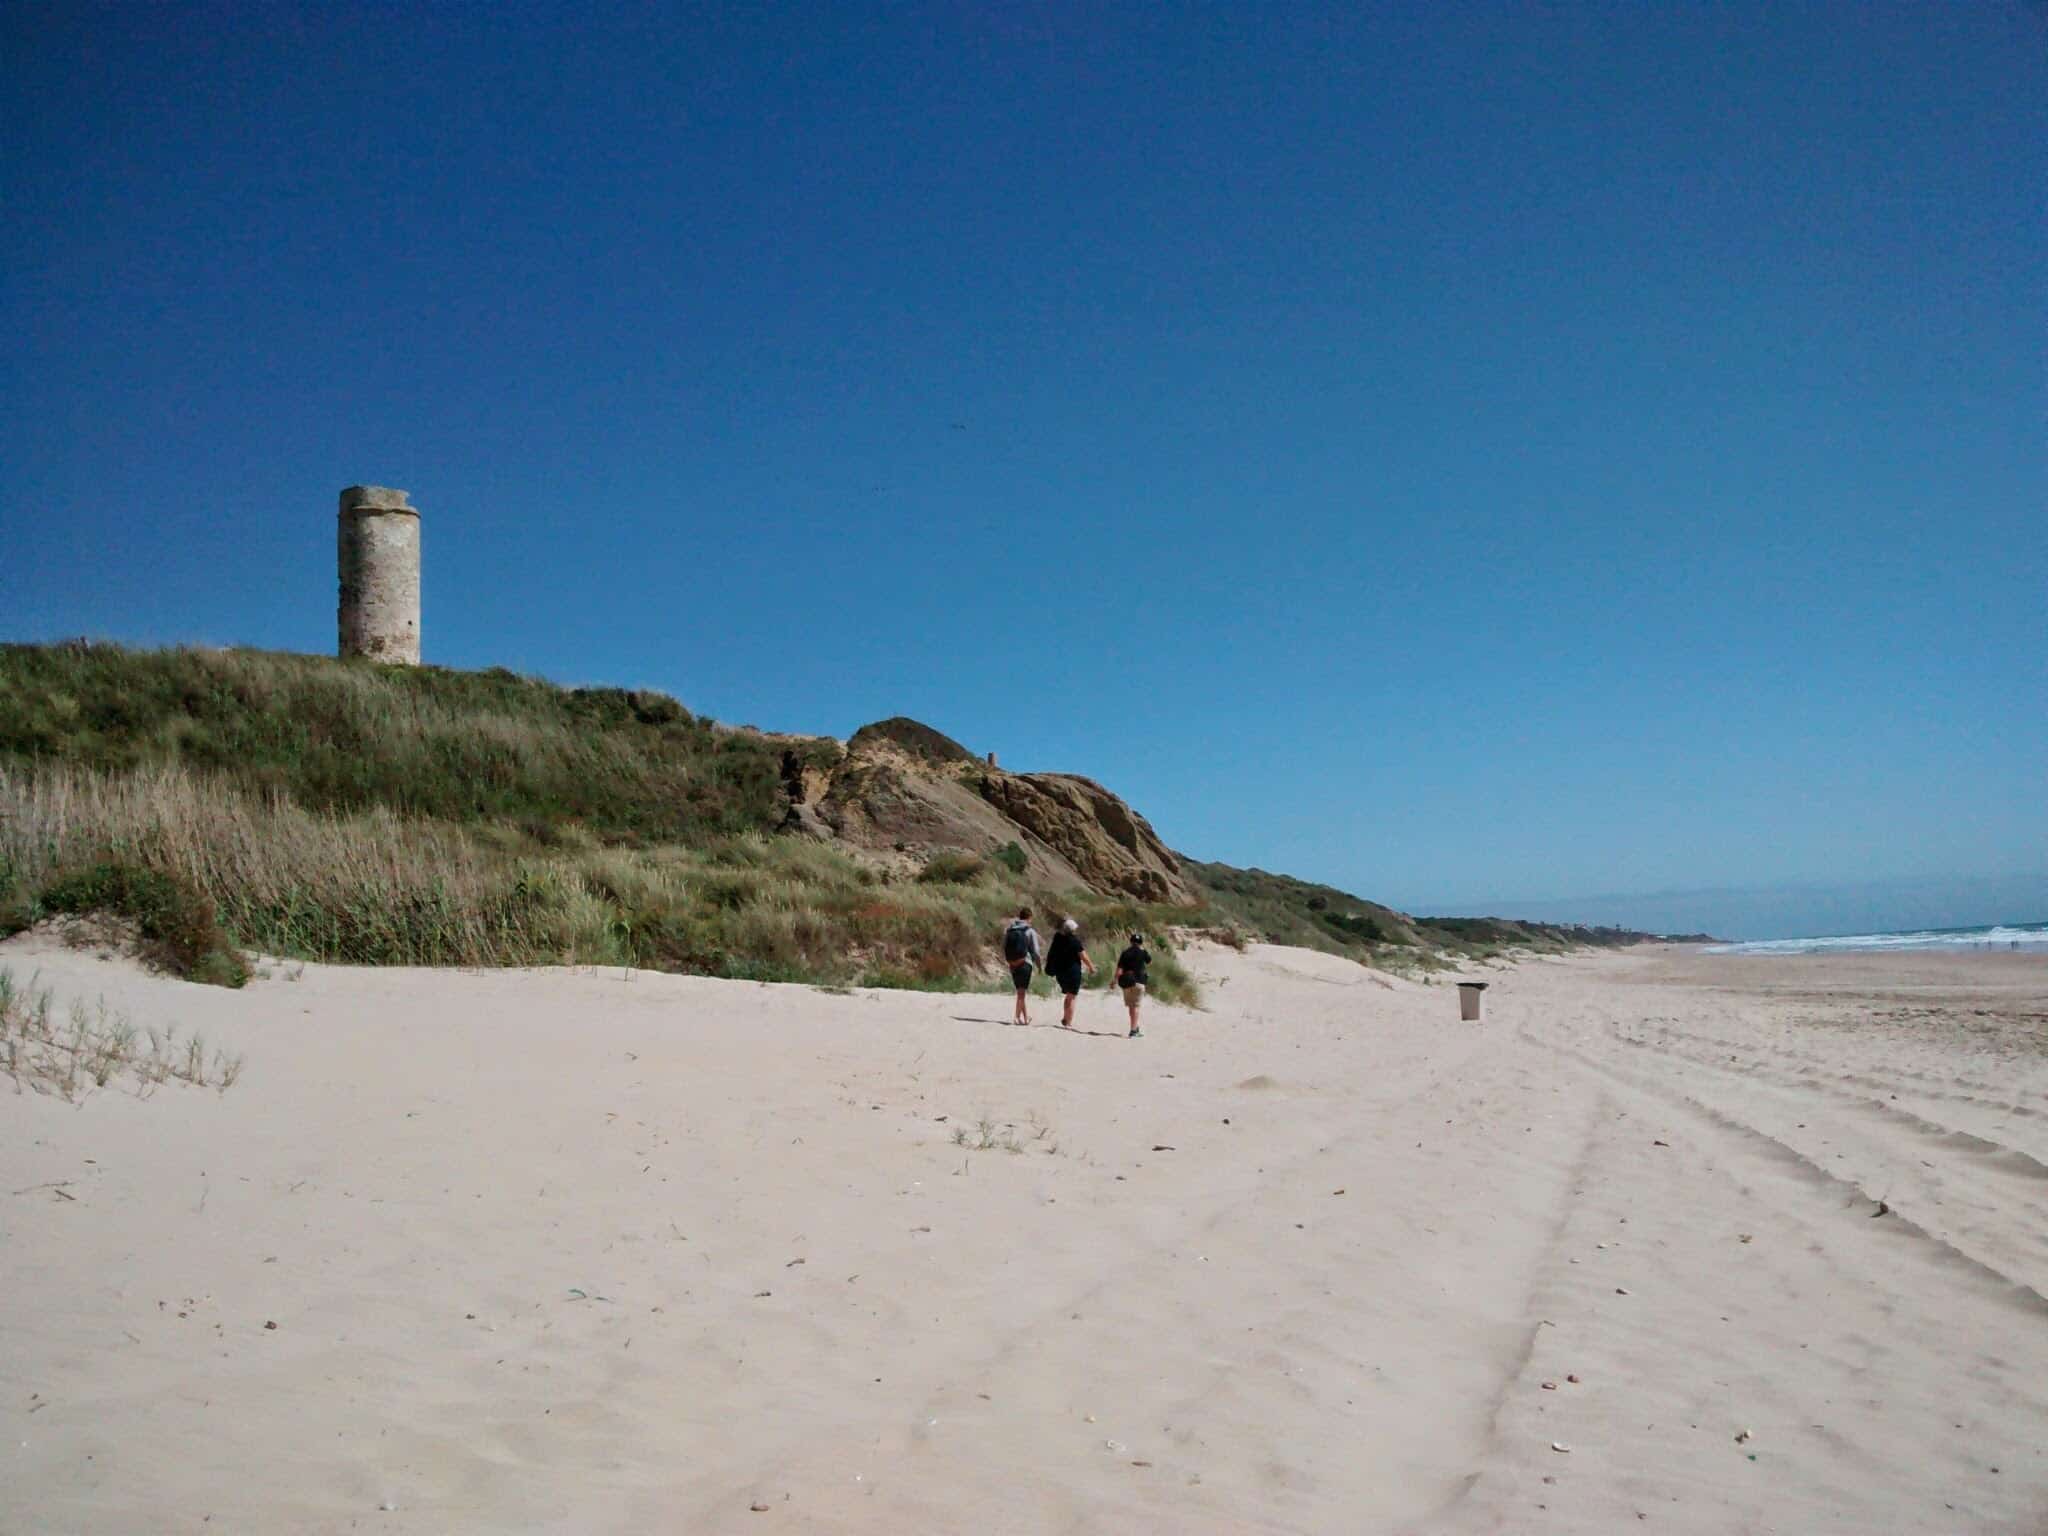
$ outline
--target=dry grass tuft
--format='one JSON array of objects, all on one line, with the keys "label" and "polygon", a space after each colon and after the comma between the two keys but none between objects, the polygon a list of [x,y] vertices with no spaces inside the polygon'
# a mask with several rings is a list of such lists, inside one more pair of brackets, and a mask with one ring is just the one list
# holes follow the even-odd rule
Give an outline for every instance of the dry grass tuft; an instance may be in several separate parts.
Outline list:
[{"label": "dry grass tuft", "polygon": [[11,970],[0,967],[0,1067],[14,1082],[18,1092],[28,1089],[71,1102],[127,1079],[138,1098],[147,1098],[167,1081],[225,1091],[240,1078],[244,1058],[209,1049],[198,1034],[180,1038],[176,1027],[138,1032],[125,1016],[110,1012],[102,998],[92,1010],[75,1000],[62,1022],[56,1018],[51,991],[31,979],[25,987],[17,984]]},{"label": "dry grass tuft", "polygon": [[952,1136],[952,1144],[970,1151],[1001,1150],[1014,1155],[1035,1149],[1047,1155],[1058,1155],[1060,1143],[1051,1136],[1051,1126],[1035,1113],[1027,1119],[1028,1140],[1015,1122],[996,1122],[991,1115],[984,1114],[971,1125],[955,1126]]},{"label": "dry grass tuft", "polygon": [[[260,797],[177,765],[109,773],[63,764],[0,765],[0,931],[154,892],[182,955],[225,955],[228,942],[276,955],[355,964],[473,965],[614,964],[742,979],[951,990],[998,987],[997,938],[1015,893],[987,880],[963,884],[893,880],[841,850],[806,840],[747,833],[688,846],[634,847],[536,843],[511,829],[445,823],[376,807],[356,812],[308,811],[280,792]],[[1153,981],[1162,1000],[1193,1000],[1171,960],[1163,953]],[[1150,913],[1123,903],[1101,906],[1101,931],[1143,924]],[[220,980],[197,965],[172,965],[179,974]],[[223,939],[198,941],[216,920]]]},{"label": "dry grass tuft", "polygon": [[972,1127],[964,1126],[956,1127],[953,1134],[953,1144],[972,1151],[980,1151],[1000,1149],[1013,1154],[1020,1154],[1024,1149],[1018,1138],[1014,1127],[999,1126],[991,1117],[984,1115]]}]

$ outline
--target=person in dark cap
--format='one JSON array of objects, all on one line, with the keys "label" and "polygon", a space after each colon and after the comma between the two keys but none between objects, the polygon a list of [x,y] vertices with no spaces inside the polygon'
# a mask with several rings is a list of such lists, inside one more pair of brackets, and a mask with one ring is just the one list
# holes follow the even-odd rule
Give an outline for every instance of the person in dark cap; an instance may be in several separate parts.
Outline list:
[{"label": "person in dark cap", "polygon": [[1132,933],[1129,946],[1118,957],[1115,981],[1122,991],[1129,1016],[1129,1038],[1140,1038],[1139,1011],[1148,983],[1148,967],[1152,957],[1143,946],[1143,935]]},{"label": "person in dark cap", "polygon": [[1046,954],[1046,971],[1058,984],[1064,997],[1063,1028],[1073,1028],[1076,999],[1083,983],[1083,971],[1094,975],[1096,967],[1087,953],[1076,919],[1070,916],[1064,919],[1055,933]]}]

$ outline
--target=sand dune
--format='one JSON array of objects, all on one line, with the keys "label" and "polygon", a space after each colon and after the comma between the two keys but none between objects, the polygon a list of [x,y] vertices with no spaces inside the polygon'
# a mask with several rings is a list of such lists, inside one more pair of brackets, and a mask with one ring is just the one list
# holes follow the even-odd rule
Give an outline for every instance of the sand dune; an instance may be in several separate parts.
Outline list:
[{"label": "sand dune", "polygon": [[0,1097],[0,1430],[7,1460],[0,1529],[25,1532],[1268,1531],[2041,1532],[2048,1506],[2048,965],[2023,957],[1712,958],[1662,951],[1532,963],[1494,975],[1486,1025],[1459,1025],[1453,994],[1296,950],[1199,951],[1209,1011],[1156,1010],[1131,1043],[1110,1000],[1086,999],[1082,1034],[1005,1027],[1007,999],[819,991],[618,972],[429,972],[284,966],[240,994],[190,987],[31,938],[0,946],[0,964],[146,1024],[195,1026],[248,1061],[232,1089]]}]

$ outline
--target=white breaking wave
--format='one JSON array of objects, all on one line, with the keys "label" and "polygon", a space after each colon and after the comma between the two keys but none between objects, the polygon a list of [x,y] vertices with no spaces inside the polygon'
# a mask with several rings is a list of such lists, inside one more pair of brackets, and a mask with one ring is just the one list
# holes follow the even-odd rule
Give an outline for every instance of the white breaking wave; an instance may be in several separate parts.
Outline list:
[{"label": "white breaking wave", "polygon": [[1709,954],[1793,954],[1845,951],[1878,951],[1997,948],[2048,949],[2048,924],[1996,925],[1972,928],[1763,940],[1711,946],[1702,952]]}]

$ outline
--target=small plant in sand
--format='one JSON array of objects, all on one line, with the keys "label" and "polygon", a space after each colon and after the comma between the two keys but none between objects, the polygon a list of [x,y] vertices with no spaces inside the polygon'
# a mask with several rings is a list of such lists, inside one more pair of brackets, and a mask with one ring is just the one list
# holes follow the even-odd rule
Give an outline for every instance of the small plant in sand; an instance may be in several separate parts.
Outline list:
[{"label": "small plant in sand", "polygon": [[1051,1126],[1035,1113],[1028,1118],[1029,1138],[1020,1135],[1020,1129],[1014,1122],[998,1122],[985,1113],[972,1126],[955,1126],[952,1138],[953,1144],[969,1151],[1002,1150],[1012,1154],[1021,1154],[1034,1148],[1049,1155],[1057,1155],[1060,1145],[1051,1135]]},{"label": "small plant in sand", "polygon": [[139,1098],[148,1098],[162,1083],[174,1081],[225,1092],[241,1076],[243,1057],[208,1050],[202,1035],[179,1036],[176,1026],[139,1033],[126,1017],[110,1011],[102,998],[92,1010],[75,1001],[61,1024],[54,1016],[52,993],[33,979],[25,986],[18,985],[11,970],[0,967],[0,1067],[16,1085],[71,1102],[126,1077]]},{"label": "small plant in sand", "polygon": [[953,1134],[953,1143],[968,1150],[979,1151],[1000,1149],[1014,1154],[1021,1153],[1024,1149],[1016,1134],[1014,1127],[995,1122],[990,1116],[984,1115],[972,1126],[956,1127]]}]

